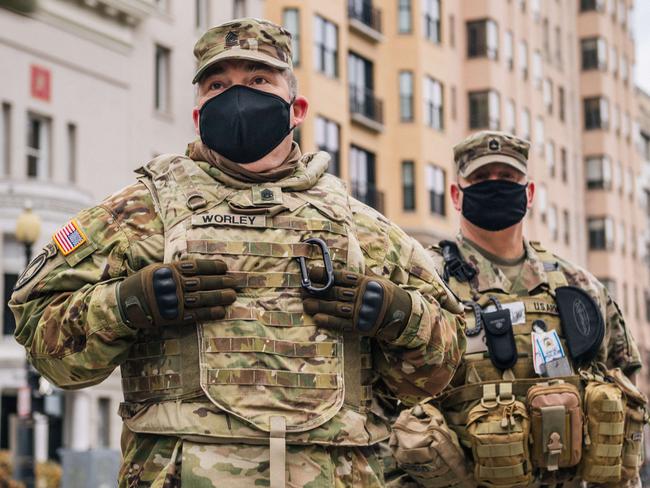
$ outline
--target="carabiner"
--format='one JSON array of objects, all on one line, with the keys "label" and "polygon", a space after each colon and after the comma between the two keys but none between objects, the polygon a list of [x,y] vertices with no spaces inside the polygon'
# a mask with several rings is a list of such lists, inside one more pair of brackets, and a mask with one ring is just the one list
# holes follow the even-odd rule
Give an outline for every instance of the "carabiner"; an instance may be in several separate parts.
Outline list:
[{"label": "carabiner", "polygon": [[299,261],[301,277],[301,286],[311,294],[317,294],[324,293],[332,287],[334,283],[334,274],[332,262],[328,246],[325,241],[319,238],[310,238],[301,242],[308,244],[315,244],[321,249],[325,271],[327,277],[327,281],[324,286],[320,287],[313,286],[309,276],[305,258],[303,256],[296,258]]}]

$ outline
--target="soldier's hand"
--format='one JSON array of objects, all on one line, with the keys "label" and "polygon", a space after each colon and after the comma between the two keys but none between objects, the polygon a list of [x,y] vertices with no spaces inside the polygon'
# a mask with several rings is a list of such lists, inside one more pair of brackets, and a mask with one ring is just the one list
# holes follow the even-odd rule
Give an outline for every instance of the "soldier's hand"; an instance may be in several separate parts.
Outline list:
[{"label": "soldier's hand", "polygon": [[236,300],[235,279],[226,275],[227,267],[223,261],[215,260],[185,260],[167,264],[152,264],[142,269],[125,279],[118,285],[117,292],[118,301],[123,318],[133,327],[146,328],[169,325],[188,324],[206,320],[217,320],[225,317],[225,307]]},{"label": "soldier's hand", "polygon": [[[374,336],[388,341],[397,338],[405,328],[411,312],[411,298],[409,293],[387,279],[367,276],[347,271],[334,271],[334,285],[322,295],[307,295],[303,302],[305,312],[313,316],[317,326],[325,328],[334,328],[346,331],[355,331],[361,335]],[[325,273],[323,268],[312,268],[309,273],[312,282],[325,283]]]}]

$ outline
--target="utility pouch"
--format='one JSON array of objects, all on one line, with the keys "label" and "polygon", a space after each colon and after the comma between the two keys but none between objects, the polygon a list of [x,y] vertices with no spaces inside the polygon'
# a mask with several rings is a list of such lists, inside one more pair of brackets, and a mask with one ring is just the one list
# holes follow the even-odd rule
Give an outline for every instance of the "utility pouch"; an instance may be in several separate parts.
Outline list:
[{"label": "utility pouch", "polygon": [[529,418],[525,405],[512,395],[512,385],[508,383],[510,394],[504,394],[503,383],[499,396],[496,396],[496,384],[485,385],[481,402],[470,410],[467,420],[467,431],[471,444],[475,464],[474,473],[478,485],[493,488],[511,488],[530,485],[531,479],[531,465],[528,445],[530,430]]},{"label": "utility pouch", "polygon": [[622,453],[624,437],[624,401],[621,389],[615,384],[596,380],[587,382],[584,398],[586,415],[585,430],[585,448],[579,470],[580,476],[584,481],[595,483],[615,483],[621,481]]},{"label": "utility pouch", "polygon": [[516,364],[518,357],[511,318],[510,311],[506,308],[491,312],[482,312],[482,319],[485,329],[486,343],[488,348],[490,360],[497,369],[504,370],[511,368]]},{"label": "utility pouch", "polygon": [[457,436],[448,426],[440,411],[429,403],[422,403],[410,409],[402,411],[392,428],[392,432],[389,444],[398,465],[422,486],[428,488],[448,487],[463,488],[475,488],[476,484],[473,479],[463,452],[459,444]]},{"label": "utility pouch", "polygon": [[608,370],[608,377],[615,382],[622,391],[626,401],[625,410],[625,424],[622,457],[622,462],[621,479],[626,481],[630,480],[634,480],[638,478],[640,468],[644,460],[643,439],[643,433],[644,427],[647,422],[647,398],[629,379],[619,368]]},{"label": "utility pouch", "polygon": [[532,449],[531,456],[533,464],[536,468],[544,468],[551,471],[574,466],[579,463],[582,453],[582,444],[583,420],[581,406],[580,393],[574,385],[559,381],[555,383],[541,383],[531,387],[528,391],[526,402],[529,408],[532,434]]}]

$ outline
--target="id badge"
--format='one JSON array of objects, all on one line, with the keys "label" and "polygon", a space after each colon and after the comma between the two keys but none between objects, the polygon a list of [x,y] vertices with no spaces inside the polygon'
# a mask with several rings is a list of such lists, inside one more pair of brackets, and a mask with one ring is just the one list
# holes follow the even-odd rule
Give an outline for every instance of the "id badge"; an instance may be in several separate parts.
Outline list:
[{"label": "id badge", "polygon": [[547,332],[532,332],[531,337],[534,367],[535,372],[540,375],[547,374],[546,365],[551,362],[566,357],[558,335],[556,331],[554,330]]}]

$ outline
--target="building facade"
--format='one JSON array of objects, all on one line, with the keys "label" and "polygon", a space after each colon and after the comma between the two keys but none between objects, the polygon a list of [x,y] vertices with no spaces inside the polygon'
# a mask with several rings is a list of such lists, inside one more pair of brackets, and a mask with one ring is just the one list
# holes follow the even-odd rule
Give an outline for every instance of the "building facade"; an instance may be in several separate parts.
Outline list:
[{"label": "building facade", "polygon": [[[248,15],[263,16],[286,26],[294,35],[294,62],[301,92],[310,100],[310,116],[295,134],[305,151],[324,149],[333,156],[329,171],[347,180],[352,194],[383,212],[426,245],[452,236],[459,225],[447,191],[454,176],[452,146],[473,131],[490,128],[510,131],[531,141],[530,173],[537,184],[536,202],[524,232],[559,254],[590,269],[615,295],[647,360],[650,349],[650,288],[648,274],[650,159],[650,104],[647,96],[634,88],[633,4],[631,0],[340,0],[328,2],[313,0],[38,0],[36,10],[26,16],[0,8],[0,100],[3,108],[0,129],[0,189],[0,218],[5,299],[25,261],[12,233],[16,217],[27,199],[45,222],[40,245],[78,209],[100,199],[132,181],[132,170],[162,152],[180,152],[195,135],[190,113],[194,100],[189,84],[194,67],[191,48],[203,29],[227,19]],[[118,446],[120,421],[115,412],[122,395],[117,374],[99,386],[66,395],[62,409],[61,443],[69,447]],[[23,353],[11,338],[12,320],[5,310],[0,348],[2,417],[15,406],[15,391],[22,381]],[[7,447],[7,426],[0,425],[1,447]],[[639,382],[650,391],[645,375]],[[89,423],[98,429],[76,428]]]}]

